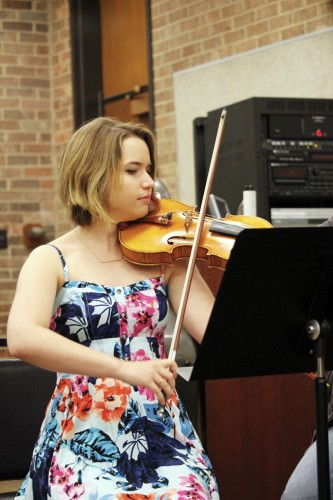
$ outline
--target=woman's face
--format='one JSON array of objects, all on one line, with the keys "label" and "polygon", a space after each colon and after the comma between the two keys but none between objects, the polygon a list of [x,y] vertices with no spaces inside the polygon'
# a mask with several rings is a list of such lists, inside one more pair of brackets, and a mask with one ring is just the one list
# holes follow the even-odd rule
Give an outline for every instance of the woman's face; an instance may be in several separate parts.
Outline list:
[{"label": "woman's face", "polygon": [[143,217],[147,214],[149,204],[154,187],[154,181],[151,176],[152,170],[151,158],[147,144],[142,139],[132,136],[125,138],[122,144],[122,155],[120,161],[120,184],[119,188],[115,190],[110,201],[110,217],[116,223],[133,220]]}]

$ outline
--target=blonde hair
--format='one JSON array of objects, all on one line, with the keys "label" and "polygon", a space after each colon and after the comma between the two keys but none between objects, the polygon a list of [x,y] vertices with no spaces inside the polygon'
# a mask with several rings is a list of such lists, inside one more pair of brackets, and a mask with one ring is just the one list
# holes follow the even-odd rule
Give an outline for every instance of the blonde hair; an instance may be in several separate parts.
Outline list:
[{"label": "blonde hair", "polygon": [[60,198],[64,205],[70,209],[73,222],[80,225],[89,225],[94,217],[99,217],[106,221],[110,222],[109,211],[110,200],[115,190],[119,187],[120,177],[120,161],[122,153],[122,144],[124,139],[129,136],[135,136],[143,140],[148,146],[152,166],[151,177],[155,179],[156,163],[156,145],[153,133],[143,124],[128,122],[124,122],[108,117],[100,117],[87,122],[74,132],[64,152],[60,167],[59,188]]}]

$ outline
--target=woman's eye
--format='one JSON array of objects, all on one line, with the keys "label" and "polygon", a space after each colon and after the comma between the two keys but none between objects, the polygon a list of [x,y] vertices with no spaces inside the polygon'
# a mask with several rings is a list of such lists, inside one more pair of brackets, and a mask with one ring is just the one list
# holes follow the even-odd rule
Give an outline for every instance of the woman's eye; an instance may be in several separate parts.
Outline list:
[{"label": "woman's eye", "polygon": [[127,169],[127,173],[131,174],[129,175],[134,175],[137,171],[137,169]]}]

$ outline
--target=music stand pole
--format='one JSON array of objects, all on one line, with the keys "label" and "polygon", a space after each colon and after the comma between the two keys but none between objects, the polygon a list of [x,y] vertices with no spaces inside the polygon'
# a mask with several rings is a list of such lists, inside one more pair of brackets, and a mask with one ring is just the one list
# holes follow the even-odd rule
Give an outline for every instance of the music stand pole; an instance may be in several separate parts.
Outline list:
[{"label": "music stand pole", "polygon": [[[327,385],[325,375],[325,337],[321,333],[321,329],[319,325],[315,320],[311,320],[308,324],[307,331],[309,338],[315,341],[315,350],[317,370],[315,382],[316,404],[316,438],[317,460],[317,474],[318,496],[318,500],[330,500],[330,472],[329,455],[328,434],[327,411]],[[322,329],[325,335],[325,325]]]}]

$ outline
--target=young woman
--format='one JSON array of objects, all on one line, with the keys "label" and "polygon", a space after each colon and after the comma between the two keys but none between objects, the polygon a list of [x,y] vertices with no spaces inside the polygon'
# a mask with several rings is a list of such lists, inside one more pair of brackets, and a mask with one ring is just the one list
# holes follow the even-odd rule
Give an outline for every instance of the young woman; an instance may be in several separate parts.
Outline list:
[{"label": "young woman", "polygon": [[[58,373],[56,387],[49,404],[33,454],[30,470],[16,498],[44,499],[48,498],[117,499],[219,499],[218,489],[212,467],[175,389],[176,363],[166,357],[164,338],[169,305],[176,311],[180,301],[187,263],[180,260],[171,266],[144,266],[131,263],[123,258],[118,238],[119,223],[133,221],[146,215],[154,196],[155,156],[155,141],[151,132],[142,125],[127,123],[104,117],[90,121],[77,130],[69,142],[62,160],[59,181],[61,199],[70,211],[75,228],[47,245],[41,246],[31,252],[21,271],[8,323],[8,344],[11,354],[28,362]],[[201,342],[213,304],[213,297],[199,273],[195,271],[183,325],[196,341]]]}]

